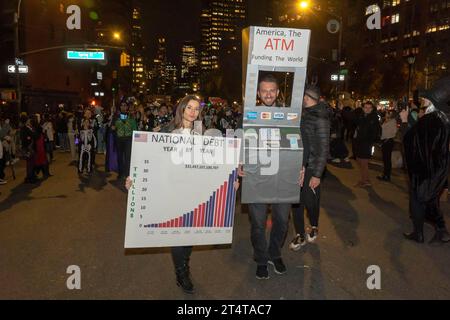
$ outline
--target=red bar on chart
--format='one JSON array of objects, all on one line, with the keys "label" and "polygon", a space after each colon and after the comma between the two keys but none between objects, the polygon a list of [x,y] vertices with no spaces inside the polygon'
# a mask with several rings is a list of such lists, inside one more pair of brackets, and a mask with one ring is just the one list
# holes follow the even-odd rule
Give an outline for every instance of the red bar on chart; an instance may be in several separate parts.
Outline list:
[{"label": "red bar on chart", "polygon": [[194,210],[194,216],[193,227],[197,227],[198,215],[198,210],[196,207]]},{"label": "red bar on chart", "polygon": [[218,217],[219,215],[218,227],[223,227],[222,222],[223,204],[223,202],[225,191],[223,186],[221,186],[220,204],[219,205],[219,212]]},{"label": "red bar on chart", "polygon": [[205,227],[206,211],[206,207],[204,202],[202,205],[202,214],[201,227]]},{"label": "red bar on chart", "polygon": [[219,223],[219,218],[220,206],[221,192],[221,188],[219,188],[217,193],[216,210],[214,219],[215,221],[215,227],[218,227]]},{"label": "red bar on chart", "polygon": [[224,195],[222,201],[222,205],[221,222],[221,227],[224,227],[225,225],[225,219],[226,203],[227,205],[226,201],[228,192],[228,182],[225,182],[224,189]]}]

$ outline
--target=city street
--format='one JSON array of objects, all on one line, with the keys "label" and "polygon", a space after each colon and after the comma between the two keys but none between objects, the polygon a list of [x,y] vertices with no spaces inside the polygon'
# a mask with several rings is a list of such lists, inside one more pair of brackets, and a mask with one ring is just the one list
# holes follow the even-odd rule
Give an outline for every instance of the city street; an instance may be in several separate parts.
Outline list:
[{"label": "city street", "polygon": [[[399,170],[394,170],[393,183],[380,182],[375,178],[380,172],[381,166],[371,166],[372,188],[354,188],[359,173],[355,166],[329,166],[323,186],[319,240],[298,252],[289,251],[288,245],[293,236],[293,226],[291,221],[283,256],[289,272],[279,277],[270,267],[270,280],[256,280],[255,275],[256,266],[253,261],[247,207],[238,205],[235,224],[233,245],[195,248],[191,260],[191,271],[196,290],[196,295],[186,295],[176,286],[170,253],[167,249],[124,250],[124,240],[126,209],[126,194],[121,181],[116,181],[116,173],[108,174],[104,172],[104,155],[97,157],[97,172],[90,178],[79,178],[75,166],[71,165],[68,154],[56,152],[56,161],[51,166],[52,177],[36,185],[23,185],[25,170],[23,160],[16,165],[17,180],[13,181],[9,167],[5,170],[9,184],[0,187],[0,299],[258,299],[294,299],[450,299],[450,245],[416,244],[403,239],[402,232],[411,230],[411,223],[408,217],[407,177]],[[81,267],[81,290],[69,290],[66,285],[68,277],[67,268],[73,265]],[[366,283],[368,278],[367,267],[377,265],[381,270],[381,290],[368,290]],[[430,240],[435,230],[427,224],[425,230],[426,243]],[[450,225],[450,203],[443,203],[442,208]],[[167,195],[167,201],[174,201],[182,195]]]}]

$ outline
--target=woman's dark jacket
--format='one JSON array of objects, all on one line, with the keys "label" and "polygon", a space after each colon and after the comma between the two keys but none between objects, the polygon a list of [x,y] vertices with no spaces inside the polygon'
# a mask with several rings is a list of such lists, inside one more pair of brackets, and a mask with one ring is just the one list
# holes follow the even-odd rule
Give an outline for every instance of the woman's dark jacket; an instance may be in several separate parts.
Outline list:
[{"label": "woman's dark jacket", "polygon": [[329,112],[327,104],[321,102],[318,104],[309,108],[304,107],[301,124],[301,132],[304,146],[303,165],[312,171],[312,176],[319,178],[322,176],[326,165],[329,152],[330,126]]}]

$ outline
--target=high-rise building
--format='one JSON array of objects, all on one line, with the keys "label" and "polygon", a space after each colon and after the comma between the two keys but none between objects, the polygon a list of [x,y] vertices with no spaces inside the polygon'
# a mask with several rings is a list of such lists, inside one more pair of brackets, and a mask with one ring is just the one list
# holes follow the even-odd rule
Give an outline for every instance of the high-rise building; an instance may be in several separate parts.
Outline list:
[{"label": "high-rise building", "polygon": [[201,68],[202,72],[208,72],[220,68],[225,55],[235,52],[240,52],[242,36],[241,38],[242,29],[246,24],[247,15],[246,0],[223,0],[217,1],[203,0],[202,4],[201,21]]},{"label": "high-rise building", "polygon": [[177,85],[178,80],[177,73],[178,75],[178,70],[176,66],[175,65],[171,63],[167,63],[165,66],[165,71],[163,80],[165,88],[165,93],[172,93],[175,88]]},{"label": "high-rise building", "polygon": [[167,58],[166,39],[161,36],[158,40],[156,56],[153,61],[153,70],[151,74],[152,87],[157,94],[166,94],[166,72]]},{"label": "high-rise building", "polygon": [[[106,107],[111,106],[114,87],[125,92],[130,91],[131,73],[125,68],[119,68],[121,50],[128,50],[127,46],[131,38],[131,24],[132,0],[97,0],[93,1],[71,0],[52,1],[43,0],[41,1],[22,1],[19,22],[19,56],[29,68],[29,73],[20,76],[20,92],[22,92],[22,110],[30,112],[42,112],[45,107],[56,110],[59,105],[64,105],[67,110],[75,108],[78,103],[88,104],[94,100]],[[8,53],[4,57],[2,63],[14,64],[14,25],[11,19],[7,26],[2,29],[1,53]],[[107,59],[100,61],[72,60],[67,58],[67,50],[81,51],[90,50],[103,50]],[[80,29],[69,30],[66,23],[70,15],[66,11],[71,4],[79,6],[81,13],[81,22]],[[8,7],[2,7],[1,13],[7,17],[2,23],[12,17],[17,10],[18,1],[8,1]],[[0,77],[6,83],[0,85],[15,88],[17,81],[15,75],[5,76]],[[8,31],[5,35],[2,31]]]},{"label": "high-rise building", "polygon": [[[367,0],[361,1],[347,0],[346,5],[348,16],[347,24],[345,28],[352,37],[345,37],[344,41],[349,58],[355,68],[354,72],[360,72],[357,67],[367,62],[367,58],[376,54],[381,57],[381,61],[374,61],[378,66],[387,61],[392,61],[395,68],[390,70],[391,74],[402,73],[407,73],[409,63],[413,63],[411,67],[413,72],[413,87],[430,87],[435,80],[448,73],[450,57],[450,0],[444,0]],[[368,30],[367,19],[375,14],[381,14],[381,29]]]},{"label": "high-rise building", "polygon": [[195,88],[198,89],[199,81],[199,61],[197,51],[195,46],[193,42],[184,42],[182,49],[182,58],[181,73],[181,77],[180,81],[192,90]]},{"label": "high-rise building", "polygon": [[142,40],[142,27],[141,12],[141,8],[138,2],[139,1],[135,1],[133,6],[132,21],[131,54],[131,60],[133,80],[133,91],[141,95],[146,93],[146,89],[147,83],[145,78],[146,70],[146,66],[144,54],[145,47]]}]

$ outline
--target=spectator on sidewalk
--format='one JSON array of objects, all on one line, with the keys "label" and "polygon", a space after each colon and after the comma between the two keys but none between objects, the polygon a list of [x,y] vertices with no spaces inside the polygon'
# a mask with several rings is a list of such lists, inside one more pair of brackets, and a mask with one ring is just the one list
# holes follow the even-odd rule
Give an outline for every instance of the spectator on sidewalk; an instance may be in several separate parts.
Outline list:
[{"label": "spectator on sidewalk", "polygon": [[61,112],[58,115],[56,122],[56,131],[58,135],[59,144],[60,150],[64,152],[69,150],[68,149],[68,142],[67,131],[68,133],[67,125],[67,121],[65,115],[65,113]]},{"label": "spectator on sidewalk", "polygon": [[5,179],[5,175],[4,171],[6,163],[6,156],[4,150],[3,144],[1,138],[0,141],[0,185],[3,185],[7,183],[7,182]]},{"label": "spectator on sidewalk", "polygon": [[21,130],[21,138],[22,154],[26,162],[26,174],[25,183],[36,183],[37,179],[35,173],[34,163],[35,145],[35,126],[33,126],[32,121],[28,116],[23,116],[21,120],[25,122]]},{"label": "spectator on sidewalk", "polygon": [[120,179],[128,176],[129,172],[131,159],[132,137],[133,131],[137,131],[137,124],[135,119],[131,118],[129,111],[129,107],[124,103],[120,106],[121,112],[118,119],[115,123],[115,129],[117,137],[117,143],[119,168],[119,172],[118,179]]},{"label": "spectator on sidewalk", "polygon": [[381,128],[376,110],[374,104],[371,102],[366,102],[363,107],[363,112],[357,120],[357,125],[355,135],[353,152],[359,165],[361,175],[360,180],[356,185],[356,187],[369,187],[372,185],[369,177],[369,161],[372,157],[374,144],[381,138]]},{"label": "spectator on sidewalk", "polygon": [[76,140],[78,132],[77,123],[74,114],[68,114],[67,124],[68,130],[68,138],[72,162],[76,162],[78,160],[77,155],[77,149]]},{"label": "spectator on sidewalk", "polygon": [[55,130],[54,130],[50,115],[45,113],[44,118],[44,122],[42,126],[42,128],[45,138],[45,149],[47,154],[48,160],[50,163],[54,161],[53,153],[54,149],[54,138]]},{"label": "spectator on sidewalk", "polygon": [[382,146],[382,153],[383,157],[384,171],[382,176],[378,176],[377,179],[388,182],[391,180],[392,164],[392,153],[394,145],[394,139],[396,136],[398,131],[397,122],[397,116],[394,110],[386,113],[385,119],[382,125],[382,134],[381,138]]},{"label": "spectator on sidewalk", "polygon": [[34,172],[37,177],[41,171],[45,179],[51,176],[49,169],[49,162],[47,156],[45,140],[45,135],[43,131],[42,126],[38,119],[34,118],[33,125],[35,130],[34,149],[34,153],[33,162]]}]

